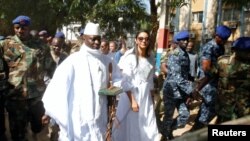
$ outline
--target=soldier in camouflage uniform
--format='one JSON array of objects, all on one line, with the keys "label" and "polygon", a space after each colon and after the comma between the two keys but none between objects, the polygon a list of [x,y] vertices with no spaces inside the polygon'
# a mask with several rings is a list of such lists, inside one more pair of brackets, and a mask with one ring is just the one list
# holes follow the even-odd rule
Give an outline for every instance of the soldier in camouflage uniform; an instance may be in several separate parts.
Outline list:
[{"label": "soldier in camouflage uniform", "polygon": [[224,122],[230,120],[236,119],[242,117],[246,115],[250,115],[250,90],[249,92],[250,84],[250,37],[239,37],[233,44],[232,50],[233,54],[229,56],[223,56],[218,59],[218,67],[219,79],[218,92],[219,90],[218,96],[218,100],[216,104],[216,110],[218,117],[218,122]]},{"label": "soldier in camouflage uniform", "polygon": [[51,57],[47,58],[46,59],[46,71],[47,69],[45,76],[45,80],[44,78],[46,85],[49,83],[53,76],[54,72],[61,62],[62,62],[66,59],[68,55],[64,52],[62,52],[62,48],[64,43],[64,39],[58,38],[59,37],[54,37],[52,40],[50,47],[50,52],[49,56]]},{"label": "soldier in camouflage uniform", "polygon": [[[165,110],[164,115],[162,133],[164,139],[172,139],[173,137],[172,133],[174,129],[185,127],[186,123],[189,118],[190,114],[186,104],[187,97],[192,94],[193,89],[191,80],[190,82],[189,79],[189,57],[186,51],[186,47],[188,43],[189,37],[189,33],[186,31],[182,31],[176,35],[176,38],[178,42],[178,44],[177,48],[173,50],[173,52],[169,55],[167,65],[167,76],[164,82],[163,87],[163,97]],[[179,114],[177,118],[173,119],[175,108],[177,108]]]},{"label": "soldier in camouflage uniform", "polygon": [[9,71],[8,66],[6,62],[3,57],[3,51],[1,47],[0,50],[0,140],[2,141],[6,141],[7,139],[6,140],[5,129],[6,131],[5,124],[5,104],[6,94],[8,90],[9,85],[8,84],[8,77]]},{"label": "soldier in camouflage uniform", "polygon": [[[57,67],[66,59],[68,55],[66,53],[62,52],[62,47],[64,43],[64,39],[58,38],[59,37],[54,37],[52,40],[50,47],[50,56],[52,57],[46,58],[46,71],[47,69],[45,76],[45,81],[46,85],[48,85],[53,76],[54,73]],[[50,136],[50,141],[57,141],[58,139],[59,126],[57,125],[53,119],[51,119],[51,121],[48,127],[49,127],[49,131],[51,131]]]},{"label": "soldier in camouflage uniform", "polygon": [[8,112],[9,118],[9,124],[11,136],[13,141],[23,141],[27,140],[25,136],[26,132],[26,127],[30,121],[32,131],[35,134],[41,131],[43,126],[41,122],[41,119],[44,114],[45,110],[42,103],[41,99],[46,87],[43,80],[44,74],[44,68],[45,60],[46,49],[50,49],[39,39],[34,39],[29,33],[30,18],[26,16],[17,16],[12,22],[14,26],[15,35],[7,37],[4,41],[0,42],[0,48],[4,50],[4,57],[9,67],[9,77],[10,89],[7,95],[6,104],[6,108]]},{"label": "soldier in camouflage uniform", "polygon": [[[210,41],[201,48],[200,48],[198,64],[198,73],[197,75],[199,83],[196,87],[196,92],[201,94],[202,96],[202,102],[197,116],[195,120],[195,123],[191,130],[192,131],[194,131],[203,127],[209,123],[215,116],[215,103],[217,96],[217,91],[218,77],[214,76],[215,71],[218,57],[224,54],[225,50],[224,45],[231,34],[231,29],[230,29],[226,26],[218,26],[216,29],[216,33],[214,39]],[[206,82],[203,81],[206,80],[210,80]]]}]

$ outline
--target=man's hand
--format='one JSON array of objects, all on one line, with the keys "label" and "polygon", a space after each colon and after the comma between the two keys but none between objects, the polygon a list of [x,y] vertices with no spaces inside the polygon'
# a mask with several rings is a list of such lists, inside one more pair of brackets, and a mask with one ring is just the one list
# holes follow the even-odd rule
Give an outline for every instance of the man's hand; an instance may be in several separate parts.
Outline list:
[{"label": "man's hand", "polygon": [[193,100],[191,97],[188,97],[186,101],[186,105],[190,106]]},{"label": "man's hand", "polygon": [[201,100],[202,100],[202,96],[200,94],[198,89],[194,89],[191,94],[191,95],[193,99],[198,101]]},{"label": "man's hand", "polygon": [[45,115],[44,114],[42,118],[41,121],[42,119],[42,124],[45,125],[49,124],[51,118],[49,116]]}]

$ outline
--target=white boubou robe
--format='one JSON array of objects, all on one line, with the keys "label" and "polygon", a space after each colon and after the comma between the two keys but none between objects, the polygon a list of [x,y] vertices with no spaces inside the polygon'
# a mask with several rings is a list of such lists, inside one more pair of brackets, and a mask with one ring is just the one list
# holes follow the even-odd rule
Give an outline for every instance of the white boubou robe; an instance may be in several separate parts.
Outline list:
[{"label": "white boubou robe", "polygon": [[[44,102],[44,106],[46,110],[46,114],[53,118],[60,127],[59,140],[62,141],[104,141],[106,129],[107,129],[107,120],[108,116],[107,107],[107,97],[98,95],[99,88],[106,88],[108,81],[108,65],[110,62],[110,58],[100,53],[99,50],[95,50],[91,49],[85,45],[83,45],[80,51],[75,53],[71,55],[59,65],[54,74],[54,75],[45,92],[42,101]],[[119,76],[119,74],[113,74],[113,77]]]},{"label": "white boubou robe", "polygon": [[145,59],[147,58],[139,58],[138,62],[140,63],[136,67],[136,57],[133,52],[133,48],[125,53],[118,65],[122,69],[123,75],[123,84],[126,84],[127,90],[129,87],[139,106],[139,112],[133,112],[131,108],[131,104],[128,97],[126,93],[120,95],[120,98],[118,104],[116,115],[116,119],[113,125],[112,133],[112,137],[113,141],[159,141],[160,138],[156,122],[156,118],[154,110],[153,99],[152,99],[150,90],[153,90],[154,86],[153,80],[154,72],[154,59],[152,53],[151,58]]}]

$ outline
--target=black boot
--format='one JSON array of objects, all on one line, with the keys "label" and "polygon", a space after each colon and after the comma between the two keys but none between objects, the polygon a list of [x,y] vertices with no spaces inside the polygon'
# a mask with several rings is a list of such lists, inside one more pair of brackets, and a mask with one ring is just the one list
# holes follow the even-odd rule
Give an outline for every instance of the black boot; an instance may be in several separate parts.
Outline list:
[{"label": "black boot", "polygon": [[5,134],[1,134],[3,135],[0,135],[0,141],[7,141],[7,138]]},{"label": "black boot", "polygon": [[172,132],[167,136],[167,140],[171,140],[174,139],[173,133]]},{"label": "black boot", "polygon": [[196,122],[195,123],[190,130],[192,132],[200,129],[206,126],[205,125],[205,124],[202,123],[198,121]]},{"label": "black boot", "polygon": [[174,119],[172,125],[172,130],[175,130],[179,128],[184,128],[185,126],[185,124],[177,124],[177,119]]},{"label": "black boot", "polygon": [[173,139],[174,139],[173,132],[171,131],[167,131],[169,132],[165,135],[162,135],[161,140],[159,141],[169,141]]}]

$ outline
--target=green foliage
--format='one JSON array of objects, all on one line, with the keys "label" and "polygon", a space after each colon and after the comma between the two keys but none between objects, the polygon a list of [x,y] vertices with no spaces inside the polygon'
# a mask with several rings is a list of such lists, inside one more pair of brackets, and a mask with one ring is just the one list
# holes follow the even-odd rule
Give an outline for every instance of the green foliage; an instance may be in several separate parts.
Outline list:
[{"label": "green foliage", "polygon": [[[6,34],[4,35],[12,34],[12,26],[11,22],[16,16],[21,15],[25,15],[29,16],[32,20],[32,28],[39,30],[46,29],[52,34],[59,28],[72,22],[81,22],[83,26],[88,21],[92,21],[100,23],[101,27],[107,36],[111,38],[117,38],[123,32],[132,32],[140,28],[140,23],[144,21],[144,22],[148,22],[150,17],[145,11],[145,7],[140,0],[0,0],[1,7],[0,8],[1,21],[0,34]],[[124,20],[121,22],[117,21],[119,17],[123,17]]]},{"label": "green foliage", "polygon": [[[114,1],[110,0],[101,0],[96,6],[93,10],[93,16],[92,18],[100,24],[107,38],[118,38],[118,36],[124,34],[124,32],[134,32],[140,28],[140,22],[143,21],[149,21],[150,16],[145,12],[145,10],[144,6],[140,1],[136,0],[118,0]],[[118,21],[118,17],[119,18],[122,17],[123,19],[122,21]]]},{"label": "green foliage", "polygon": [[181,7],[186,4],[185,0],[169,0],[170,4],[169,2],[171,8]]},{"label": "green foliage", "polygon": [[222,0],[222,3],[226,5],[230,5],[234,7],[235,8],[242,8],[243,6],[247,6],[248,4],[248,7],[250,3],[249,0]]},{"label": "green foliage", "polygon": [[0,10],[1,16],[2,14],[4,18],[1,19],[1,24],[2,22],[4,23],[4,27],[0,26],[0,34],[2,34],[6,36],[10,34],[13,34],[12,23],[11,23],[14,18],[20,15],[26,15],[30,17],[31,19],[32,24],[32,28],[37,30],[46,29],[52,33],[55,32],[56,27],[60,25],[60,20],[56,20],[60,18],[58,18],[58,13],[60,13],[56,11],[49,5],[48,0],[35,0],[37,1],[31,0],[2,0]]}]

